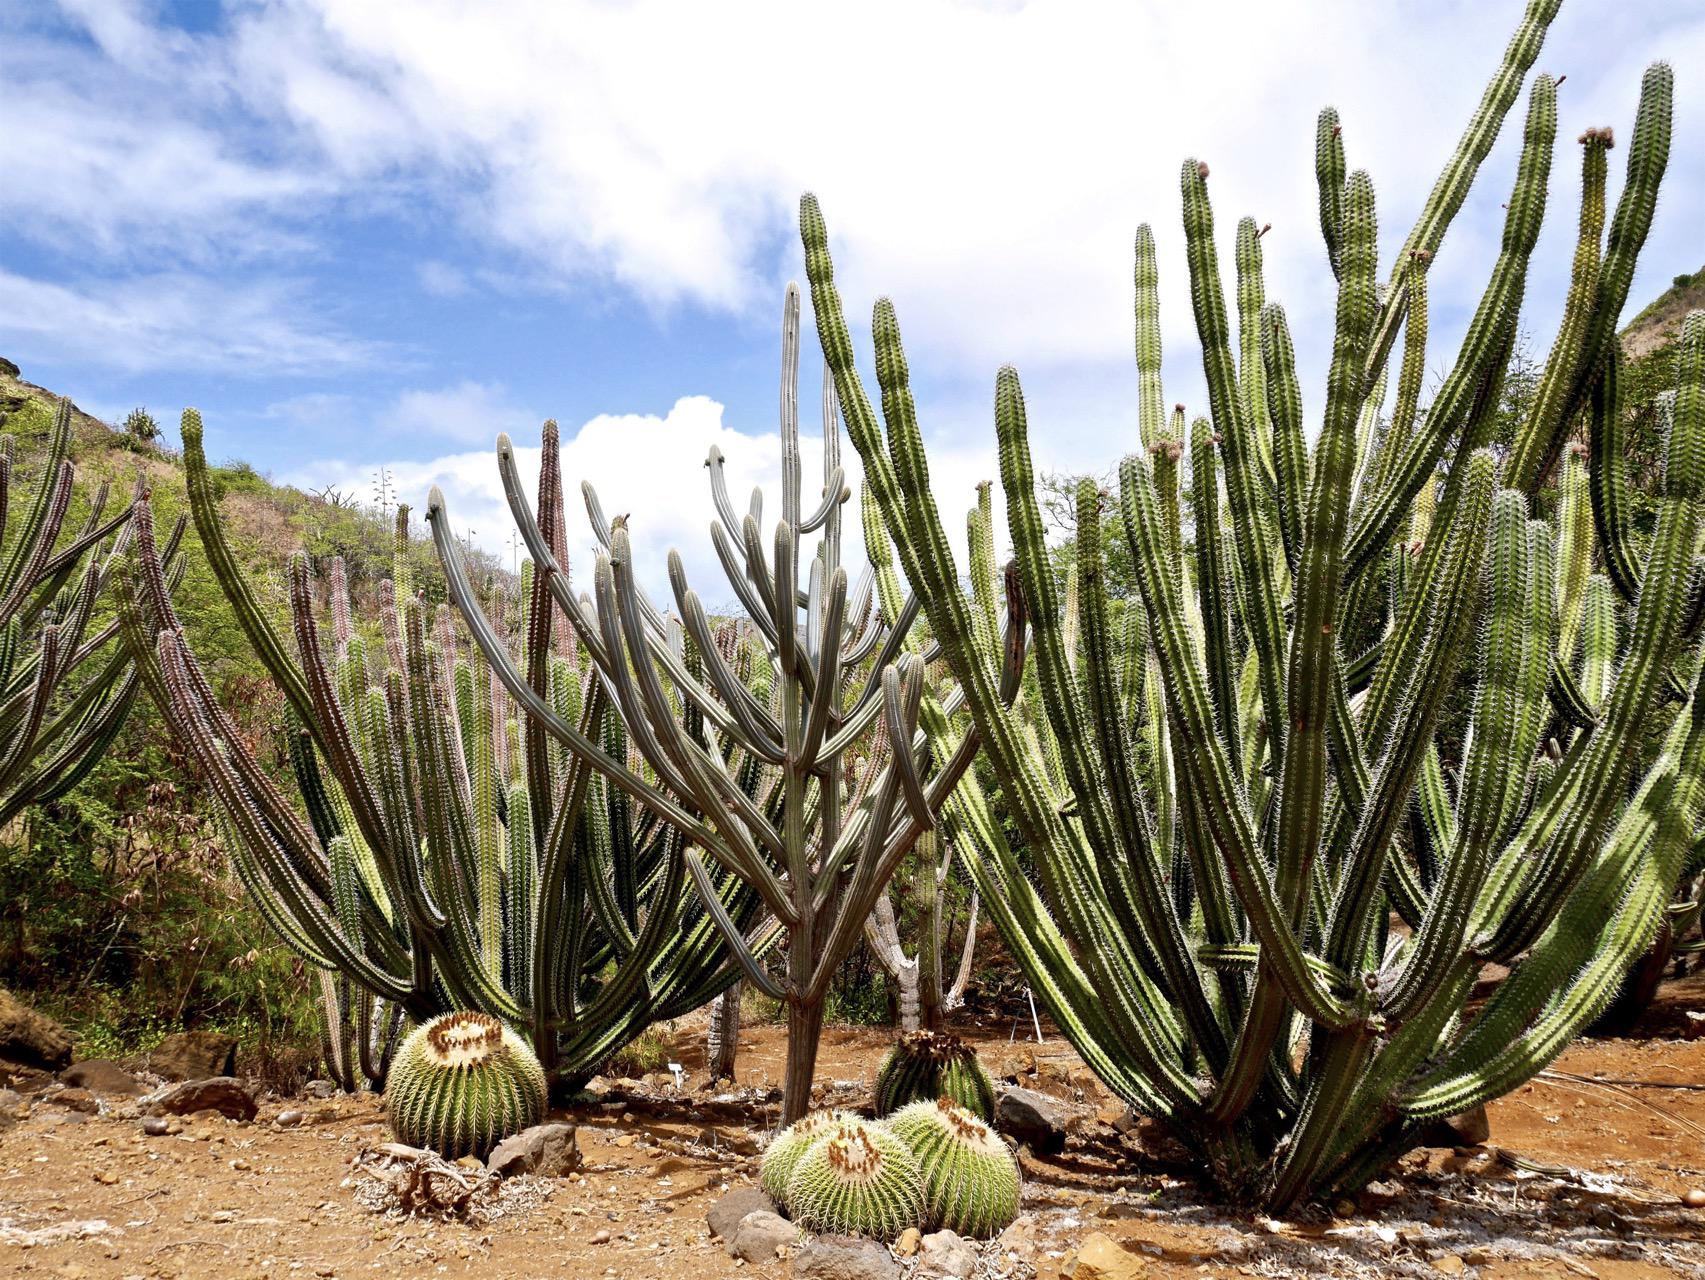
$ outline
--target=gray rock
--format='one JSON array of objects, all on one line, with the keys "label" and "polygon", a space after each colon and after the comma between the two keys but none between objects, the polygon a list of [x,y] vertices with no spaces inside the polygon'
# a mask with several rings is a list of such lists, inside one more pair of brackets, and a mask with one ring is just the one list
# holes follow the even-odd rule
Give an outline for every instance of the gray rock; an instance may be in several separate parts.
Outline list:
[{"label": "gray rock", "polygon": [[71,1064],[73,1038],[59,1023],[21,1003],[5,989],[0,987],[0,1057],[23,1066],[54,1072]]},{"label": "gray rock", "polygon": [[757,1210],[746,1215],[735,1228],[732,1238],[726,1241],[725,1247],[730,1256],[742,1258],[749,1263],[772,1261],[776,1258],[778,1249],[794,1243],[798,1238],[798,1230],[792,1223],[769,1210]]},{"label": "gray rock", "polygon": [[1047,1094],[1010,1085],[1002,1091],[996,1105],[995,1124],[998,1130],[1027,1145],[1035,1152],[1056,1153],[1063,1150],[1069,1130],[1075,1117],[1073,1110],[1069,1105]]},{"label": "gray rock", "polygon": [[206,1031],[190,1031],[168,1035],[148,1056],[149,1069],[167,1080],[197,1081],[209,1078],[234,1076],[237,1038],[221,1033]]},{"label": "gray rock", "polygon": [[206,1079],[182,1082],[169,1088],[148,1102],[146,1109],[149,1115],[186,1115],[203,1110],[213,1110],[230,1118],[246,1122],[253,1120],[258,1110],[255,1093],[243,1082],[228,1075]]},{"label": "gray rock", "polygon": [[706,1214],[707,1224],[712,1237],[729,1240],[742,1219],[749,1214],[760,1211],[774,1212],[775,1206],[766,1193],[756,1187],[739,1187],[723,1195],[712,1204]]},{"label": "gray rock", "polygon": [[898,1280],[902,1271],[886,1248],[869,1240],[845,1237],[821,1237],[802,1249],[793,1260],[793,1276],[798,1280]]},{"label": "gray rock", "polygon": [[171,1123],[164,1116],[152,1115],[143,1118],[141,1122],[141,1131],[144,1135],[153,1137],[166,1136],[171,1132]]},{"label": "gray rock", "polygon": [[330,1081],[319,1079],[307,1081],[302,1091],[305,1096],[320,1099],[329,1099],[336,1096],[340,1091],[338,1086]]},{"label": "gray rock", "polygon": [[974,1244],[950,1230],[943,1230],[923,1236],[919,1250],[918,1275],[928,1277],[951,1277],[960,1280],[970,1276],[977,1266],[980,1254]]},{"label": "gray rock", "polygon": [[500,1177],[509,1177],[524,1174],[561,1177],[579,1168],[583,1159],[577,1145],[575,1126],[559,1122],[533,1126],[501,1141],[493,1150],[487,1160],[488,1169]]},{"label": "gray rock", "polygon": [[8,1088],[0,1088],[0,1130],[7,1127],[28,1115],[30,1107],[23,1096]]},{"label": "gray rock", "polygon": [[59,1078],[64,1084],[100,1093],[135,1095],[145,1092],[144,1086],[110,1060],[100,1059],[77,1061],[60,1073]]},{"label": "gray rock", "polygon": [[275,1118],[275,1124],[282,1128],[286,1128],[300,1126],[305,1120],[305,1113],[299,1109],[289,1109],[280,1112]]}]

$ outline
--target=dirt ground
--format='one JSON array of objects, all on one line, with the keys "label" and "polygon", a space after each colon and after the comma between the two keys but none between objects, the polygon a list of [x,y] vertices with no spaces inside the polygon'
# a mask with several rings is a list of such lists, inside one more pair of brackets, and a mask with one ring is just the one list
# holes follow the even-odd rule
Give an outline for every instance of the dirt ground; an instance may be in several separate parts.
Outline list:
[{"label": "dirt ground", "polygon": [[[515,1180],[483,1221],[406,1219],[364,1208],[354,1158],[388,1137],[378,1098],[266,1099],[254,1124],[192,1116],[172,1135],[144,1136],[131,1099],[107,1099],[98,1115],[43,1102],[0,1136],[0,1276],[65,1277],[492,1277],[622,1277],[697,1280],[788,1275],[786,1261],[749,1266],[729,1258],[708,1235],[704,1212],[725,1189],[753,1183],[764,1122],[777,1111],[764,1094],[780,1077],[783,1030],[766,1025],[743,1031],[738,1089],[716,1096],[704,1090],[699,1035],[683,1029],[673,1046],[687,1073],[683,1091],[661,1076],[640,1084],[600,1081],[601,1098],[567,1110],[586,1160],[579,1178]],[[1705,1185],[1705,1040],[1680,1040],[1681,1009],[1705,1007],[1705,977],[1668,986],[1643,1038],[1581,1041],[1546,1076],[1491,1107],[1491,1144],[1467,1153],[1417,1152],[1357,1199],[1281,1222],[1217,1207],[1163,1149],[1135,1133],[1062,1039],[1051,1035],[1038,1047],[1006,1024],[962,1027],[994,1074],[1086,1105],[1092,1113],[1059,1157],[1025,1156],[1025,1215],[985,1250],[981,1274],[1019,1278],[1067,1276],[1079,1245],[1097,1231],[1127,1250],[1132,1276],[1339,1276],[1602,1277],[1606,1280],[1705,1274],[1705,1211],[1681,1207],[1680,1194]],[[889,1032],[833,1027],[825,1033],[818,1086],[827,1102],[860,1106]],[[275,1123],[286,1108],[306,1113],[300,1128]]]}]

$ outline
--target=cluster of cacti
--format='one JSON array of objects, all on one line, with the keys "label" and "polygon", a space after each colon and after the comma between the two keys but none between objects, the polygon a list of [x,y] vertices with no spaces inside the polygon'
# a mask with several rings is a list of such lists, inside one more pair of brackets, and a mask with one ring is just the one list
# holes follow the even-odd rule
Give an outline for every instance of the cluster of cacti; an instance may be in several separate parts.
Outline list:
[{"label": "cluster of cacti", "polygon": [[[347,1084],[359,1070],[377,1082],[402,1012],[419,1021],[453,1009],[477,1010],[525,1032],[549,1075],[570,1085],[591,1075],[655,1020],[690,1012],[730,984],[741,970],[722,935],[725,926],[749,932],[749,950],[762,954],[777,934],[764,920],[757,894],[726,872],[693,870],[712,906],[707,910],[690,885],[683,832],[629,800],[654,785],[626,768],[627,737],[604,682],[583,676],[584,658],[573,636],[552,625],[542,576],[524,573],[519,645],[527,675],[522,687],[611,768],[602,774],[520,719],[485,661],[494,652],[513,670],[508,637],[488,628],[474,647],[460,636],[453,609],[427,606],[408,580],[406,507],[399,509],[394,577],[378,584],[377,627],[357,626],[340,561],[317,583],[304,554],[292,556],[288,576],[294,653],[280,637],[225,538],[197,413],[183,418],[184,456],[191,508],[208,560],[239,621],[291,710],[291,757],[301,807],[266,770],[218,704],[171,603],[145,507],[138,511],[135,570],[122,613],[131,650],[163,715],[206,771],[219,802],[231,861],[267,924],[307,961],[328,974],[328,1057]],[[546,489],[554,482],[554,428],[544,464]],[[566,535],[547,515],[559,556]]]},{"label": "cluster of cacti", "polygon": [[908,1104],[887,1119],[869,1123],[840,1110],[812,1112],[774,1136],[760,1164],[760,1184],[764,1191],[802,1226],[815,1231],[851,1232],[889,1241],[908,1227],[951,1230],[977,1239],[992,1236],[1018,1216],[1021,1176],[1011,1151],[983,1119],[946,1097]]},{"label": "cluster of cacti", "polygon": [[908,1228],[923,1229],[927,1213],[922,1168],[908,1144],[884,1125],[852,1118],[828,1125],[806,1144],[793,1163],[781,1201],[792,1219],[803,1228],[816,1232],[858,1234],[889,1242]]},{"label": "cluster of cacti", "polygon": [[[497,639],[468,577],[441,492],[433,490],[428,511],[449,589],[492,669],[527,713],[529,739],[549,737],[578,762],[633,797],[654,829],[693,846],[684,857],[694,885],[752,985],[786,1007],[789,1035],[783,1109],[789,1121],[805,1114],[829,988],[902,858],[928,829],[976,754],[976,734],[920,733],[919,723],[951,714],[959,696],[925,697],[925,655],[906,648],[920,601],[873,600],[874,569],[851,581],[842,554],[843,504],[850,495],[840,461],[840,423],[825,379],[822,489],[812,510],[803,503],[798,414],[799,292],[788,286],[783,331],[781,518],[766,541],[761,490],[740,514],[727,492],[722,455],[713,448],[707,462],[715,508],[712,541],[745,617],[731,646],[688,583],[678,554],[668,559],[674,613],[654,605],[636,578],[627,519],[607,520],[590,484],[582,487],[598,548],[592,601],[575,597],[560,569],[561,552],[543,532],[563,506],[560,484],[540,486],[540,512],[528,508],[508,436],[498,438],[498,464],[511,510],[530,555],[540,628],[547,612],[569,623],[645,767],[643,779],[558,711]],[[729,914],[713,867],[749,888],[788,938],[785,975],[770,972],[749,922]],[[1023,626],[1009,637],[1008,693],[1016,690]],[[737,669],[740,654],[755,667],[750,682]],[[814,554],[801,555],[812,535],[819,535]]]},{"label": "cluster of cacti", "polygon": [[136,696],[137,678],[125,646],[114,643],[117,625],[98,621],[104,593],[130,535],[131,503],[108,516],[109,487],[103,482],[79,528],[66,529],[74,488],[70,402],[62,399],[56,407],[44,457],[32,460],[36,479],[27,494],[15,494],[15,475],[27,466],[15,453],[16,434],[0,435],[0,827],[8,824],[27,807],[57,799],[84,778],[121,729]]},{"label": "cluster of cacti", "polygon": [[788,1185],[795,1167],[807,1148],[816,1140],[839,1126],[858,1121],[854,1113],[838,1110],[812,1111],[774,1135],[766,1148],[760,1163],[760,1186],[776,1203],[785,1205]]},{"label": "cluster of cacti", "polygon": [[916,1101],[932,1101],[945,1097],[985,1120],[992,1120],[995,1102],[993,1085],[987,1072],[970,1047],[953,1034],[930,1031],[902,1033],[877,1070],[874,1087],[874,1106],[877,1117],[884,1117]]},{"label": "cluster of cacti", "polygon": [[976,1239],[988,1238],[1008,1226],[1018,1215],[1021,1196],[1020,1170],[1012,1151],[984,1120],[945,1097],[932,1101],[916,1101],[888,1118],[888,1126],[917,1156],[924,1180],[927,1215],[930,1225]]},{"label": "cluster of cacti", "polygon": [[547,1084],[544,1070],[528,1045],[499,1019],[483,1013],[452,1012],[429,1019],[404,1038],[390,1066],[385,1091],[388,1120],[399,1142],[432,1150],[449,1159],[471,1156],[483,1159],[499,1141],[540,1122],[546,1112]]},{"label": "cluster of cacti", "polygon": [[[1381,287],[1372,180],[1347,168],[1336,114],[1322,114],[1317,149],[1321,225],[1339,296],[1319,428],[1306,425],[1285,311],[1265,300],[1256,222],[1238,227],[1236,340],[1223,297],[1205,164],[1183,165],[1184,239],[1210,409],[1188,440],[1191,524],[1181,518],[1183,431],[1163,423],[1153,240],[1140,234],[1136,277],[1141,455],[1124,461],[1117,496],[1079,488],[1071,626],[1042,531],[1017,373],[998,374],[995,419],[1016,571],[1034,635],[1036,691],[1052,733],[1037,736],[1014,709],[980,589],[966,596],[936,507],[893,305],[879,300],[872,321],[883,423],[857,373],[817,203],[807,196],[800,217],[817,330],[871,494],[975,728],[1037,881],[969,782],[959,798],[977,838],[960,843],[991,917],[1051,1015],[1104,1083],[1192,1144],[1227,1191],[1281,1207],[1323,1190],[1358,1187],[1416,1141],[1426,1121],[1494,1099],[1544,1067],[1599,1008],[1651,933],[1687,854],[1705,793],[1705,698],[1675,720],[1656,763],[1632,777],[1639,742],[1672,698],[1688,699],[1696,664],[1705,461],[1705,315],[1686,322],[1654,532],[1637,540],[1629,522],[1619,429],[1617,324],[1668,154],[1672,75],[1661,63],[1646,74],[1620,203],[1603,238],[1604,130],[1585,137],[1580,245],[1558,340],[1508,452],[1492,449],[1492,429],[1544,206],[1556,128],[1556,82],[1535,77],[1500,253],[1455,358],[1423,413],[1428,270],[1535,58],[1560,0],[1535,0]],[[1530,503],[1583,416],[1590,453],[1566,463],[1561,527],[1530,519]],[[1127,603],[1108,598],[1102,537],[1128,540],[1141,594]],[[1461,674],[1474,689],[1467,736],[1440,734],[1440,710]],[[1489,960],[1513,972],[1472,1020],[1461,1016],[1476,975]],[[1607,576],[1590,578],[1593,530]]]}]

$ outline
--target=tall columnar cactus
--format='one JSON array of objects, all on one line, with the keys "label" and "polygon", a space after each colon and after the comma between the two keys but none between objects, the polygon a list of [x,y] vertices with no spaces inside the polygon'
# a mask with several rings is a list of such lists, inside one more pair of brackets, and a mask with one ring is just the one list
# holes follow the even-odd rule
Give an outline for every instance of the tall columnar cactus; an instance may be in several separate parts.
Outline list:
[{"label": "tall columnar cactus", "polygon": [[[135,567],[122,616],[143,677],[166,718],[206,770],[229,824],[228,853],[266,922],[310,963],[347,981],[333,1021],[339,1046],[353,1034],[355,1058],[369,1079],[381,1079],[398,1009],[418,1021],[455,1009],[494,1016],[527,1036],[548,1073],[570,1084],[590,1076],[654,1020],[684,1015],[726,987],[741,971],[717,923],[690,886],[682,833],[629,805],[621,788],[646,785],[623,769],[614,785],[540,735],[531,735],[504,772],[495,747],[514,715],[506,695],[494,697],[484,658],[499,651],[511,665],[506,638],[488,634],[485,648],[468,645],[447,605],[431,615],[406,578],[407,512],[400,511],[396,578],[379,583],[377,626],[357,626],[341,565],[331,565],[324,604],[305,555],[292,556],[288,575],[294,655],[276,631],[224,537],[197,413],[183,415],[184,455],[192,512],[212,569],[298,726],[290,752],[301,807],[262,766],[219,705],[185,636],[160,570],[146,507],[138,511]],[[625,759],[627,742],[604,685],[581,679],[534,598],[521,645],[551,712]],[[697,872],[720,920],[747,935],[748,959],[773,944],[756,895],[729,874]]]},{"label": "tall columnar cactus", "polygon": [[[858,377],[817,201],[805,198],[800,218],[818,333],[875,501],[967,707],[1037,875],[1028,879],[981,800],[970,805],[981,839],[962,845],[991,916],[1063,1031],[1112,1090],[1195,1145],[1226,1190],[1282,1208],[1319,1191],[1359,1186],[1415,1141],[1426,1121],[1494,1099],[1543,1068],[1602,1005],[1651,934],[1692,840],[1705,792],[1705,697],[1674,716],[1694,679],[1705,486],[1705,314],[1687,320],[1654,535],[1634,537],[1619,449],[1617,320],[1668,153],[1672,76],[1662,63],[1646,72],[1622,196],[1601,254],[1584,247],[1540,398],[1504,459],[1487,446],[1545,202],[1556,124],[1555,82],[1535,77],[1500,252],[1456,357],[1423,414],[1427,270],[1536,54],[1559,0],[1534,0],[1478,110],[1381,287],[1372,181],[1346,169],[1337,119],[1323,116],[1317,150],[1321,219],[1338,294],[1329,371],[1317,430],[1308,430],[1284,311],[1245,280],[1235,342],[1224,301],[1205,164],[1183,165],[1184,235],[1212,424],[1193,436],[1194,528],[1181,540],[1169,456],[1154,448],[1154,292],[1138,238],[1139,400],[1150,454],[1125,460],[1116,498],[1081,486],[1075,551],[1078,625],[1068,630],[1036,503],[1020,380],[1004,368],[995,384],[1001,475],[1051,739],[1044,751],[999,695],[997,665],[974,601],[964,595],[931,490],[893,305],[877,302],[873,330],[885,431]],[[1135,612],[1146,637],[1177,785],[1174,829],[1129,691],[1141,647],[1116,644]],[[1584,517],[1578,456],[1569,454],[1561,529],[1530,519],[1529,500],[1584,415],[1589,439]],[[1141,601],[1110,601],[1102,581],[1107,536],[1129,541]],[[1467,739],[1438,733],[1441,706],[1463,671],[1473,691]],[[1490,960],[1514,971],[1471,1021],[1461,1016],[1476,973]],[[1584,140],[1585,204],[1601,200],[1603,132]],[[1673,716],[1662,754],[1641,777],[1631,776],[1643,733]],[[1395,358],[1397,402],[1382,432],[1371,429]],[[1240,232],[1239,273],[1260,270]],[[1628,614],[1618,660],[1613,662],[1616,611]],[[1589,207],[1580,221],[1590,243],[1601,217]]]},{"label": "tall columnar cactus", "polygon": [[[762,697],[740,678],[676,553],[668,558],[674,611],[666,616],[635,578],[627,516],[609,521],[589,484],[582,487],[599,547],[590,604],[571,593],[545,530],[563,509],[554,430],[547,429],[538,513],[525,500],[508,436],[498,437],[498,464],[510,507],[534,564],[532,630],[542,633],[556,610],[567,616],[645,768],[643,777],[550,705],[536,672],[524,672],[497,640],[465,570],[442,494],[434,490],[428,511],[450,592],[492,668],[528,714],[529,736],[553,739],[637,805],[652,826],[691,846],[684,859],[694,884],[753,985],[786,1006],[789,1032],[782,1118],[788,1123],[805,1114],[829,988],[901,859],[927,830],[975,756],[976,734],[924,733],[918,720],[951,715],[959,696],[925,697],[925,656],[905,649],[920,603],[909,598],[890,616],[873,604],[873,570],[851,585],[842,549],[842,504],[850,496],[840,458],[840,428],[832,396],[824,397],[822,487],[813,510],[804,506],[798,420],[799,291],[790,284],[785,298],[781,400],[781,517],[766,542],[761,491],[738,513],[727,490],[721,453],[713,448],[707,461],[716,513],[711,542],[748,620],[743,639],[772,678]],[[787,936],[785,976],[772,974],[753,942],[750,926],[729,916],[713,867],[749,886]],[[1008,660],[1001,693],[1015,693],[1018,661]],[[1023,625],[1008,631],[1013,654],[1021,653]]]},{"label": "tall columnar cactus", "polygon": [[[115,564],[130,537],[131,503],[108,515],[109,486],[102,483],[79,527],[67,528],[74,488],[70,402],[62,399],[55,409],[44,456],[26,461],[15,452],[16,435],[0,435],[0,827],[31,806],[59,798],[86,776],[121,729],[136,697],[137,677],[123,644],[115,644],[116,625],[96,620]],[[16,475],[33,469],[34,482],[21,494]]]}]

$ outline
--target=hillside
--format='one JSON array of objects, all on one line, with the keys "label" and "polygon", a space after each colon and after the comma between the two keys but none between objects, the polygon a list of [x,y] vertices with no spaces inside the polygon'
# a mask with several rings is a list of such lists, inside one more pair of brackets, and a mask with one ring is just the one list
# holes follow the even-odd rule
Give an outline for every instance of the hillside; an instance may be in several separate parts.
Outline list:
[{"label": "hillside", "polygon": [[1638,360],[1669,345],[1679,334],[1682,321],[1691,310],[1705,309],[1705,266],[1697,271],[1676,277],[1670,287],[1650,303],[1627,324],[1621,334],[1626,352],[1631,359]]}]

